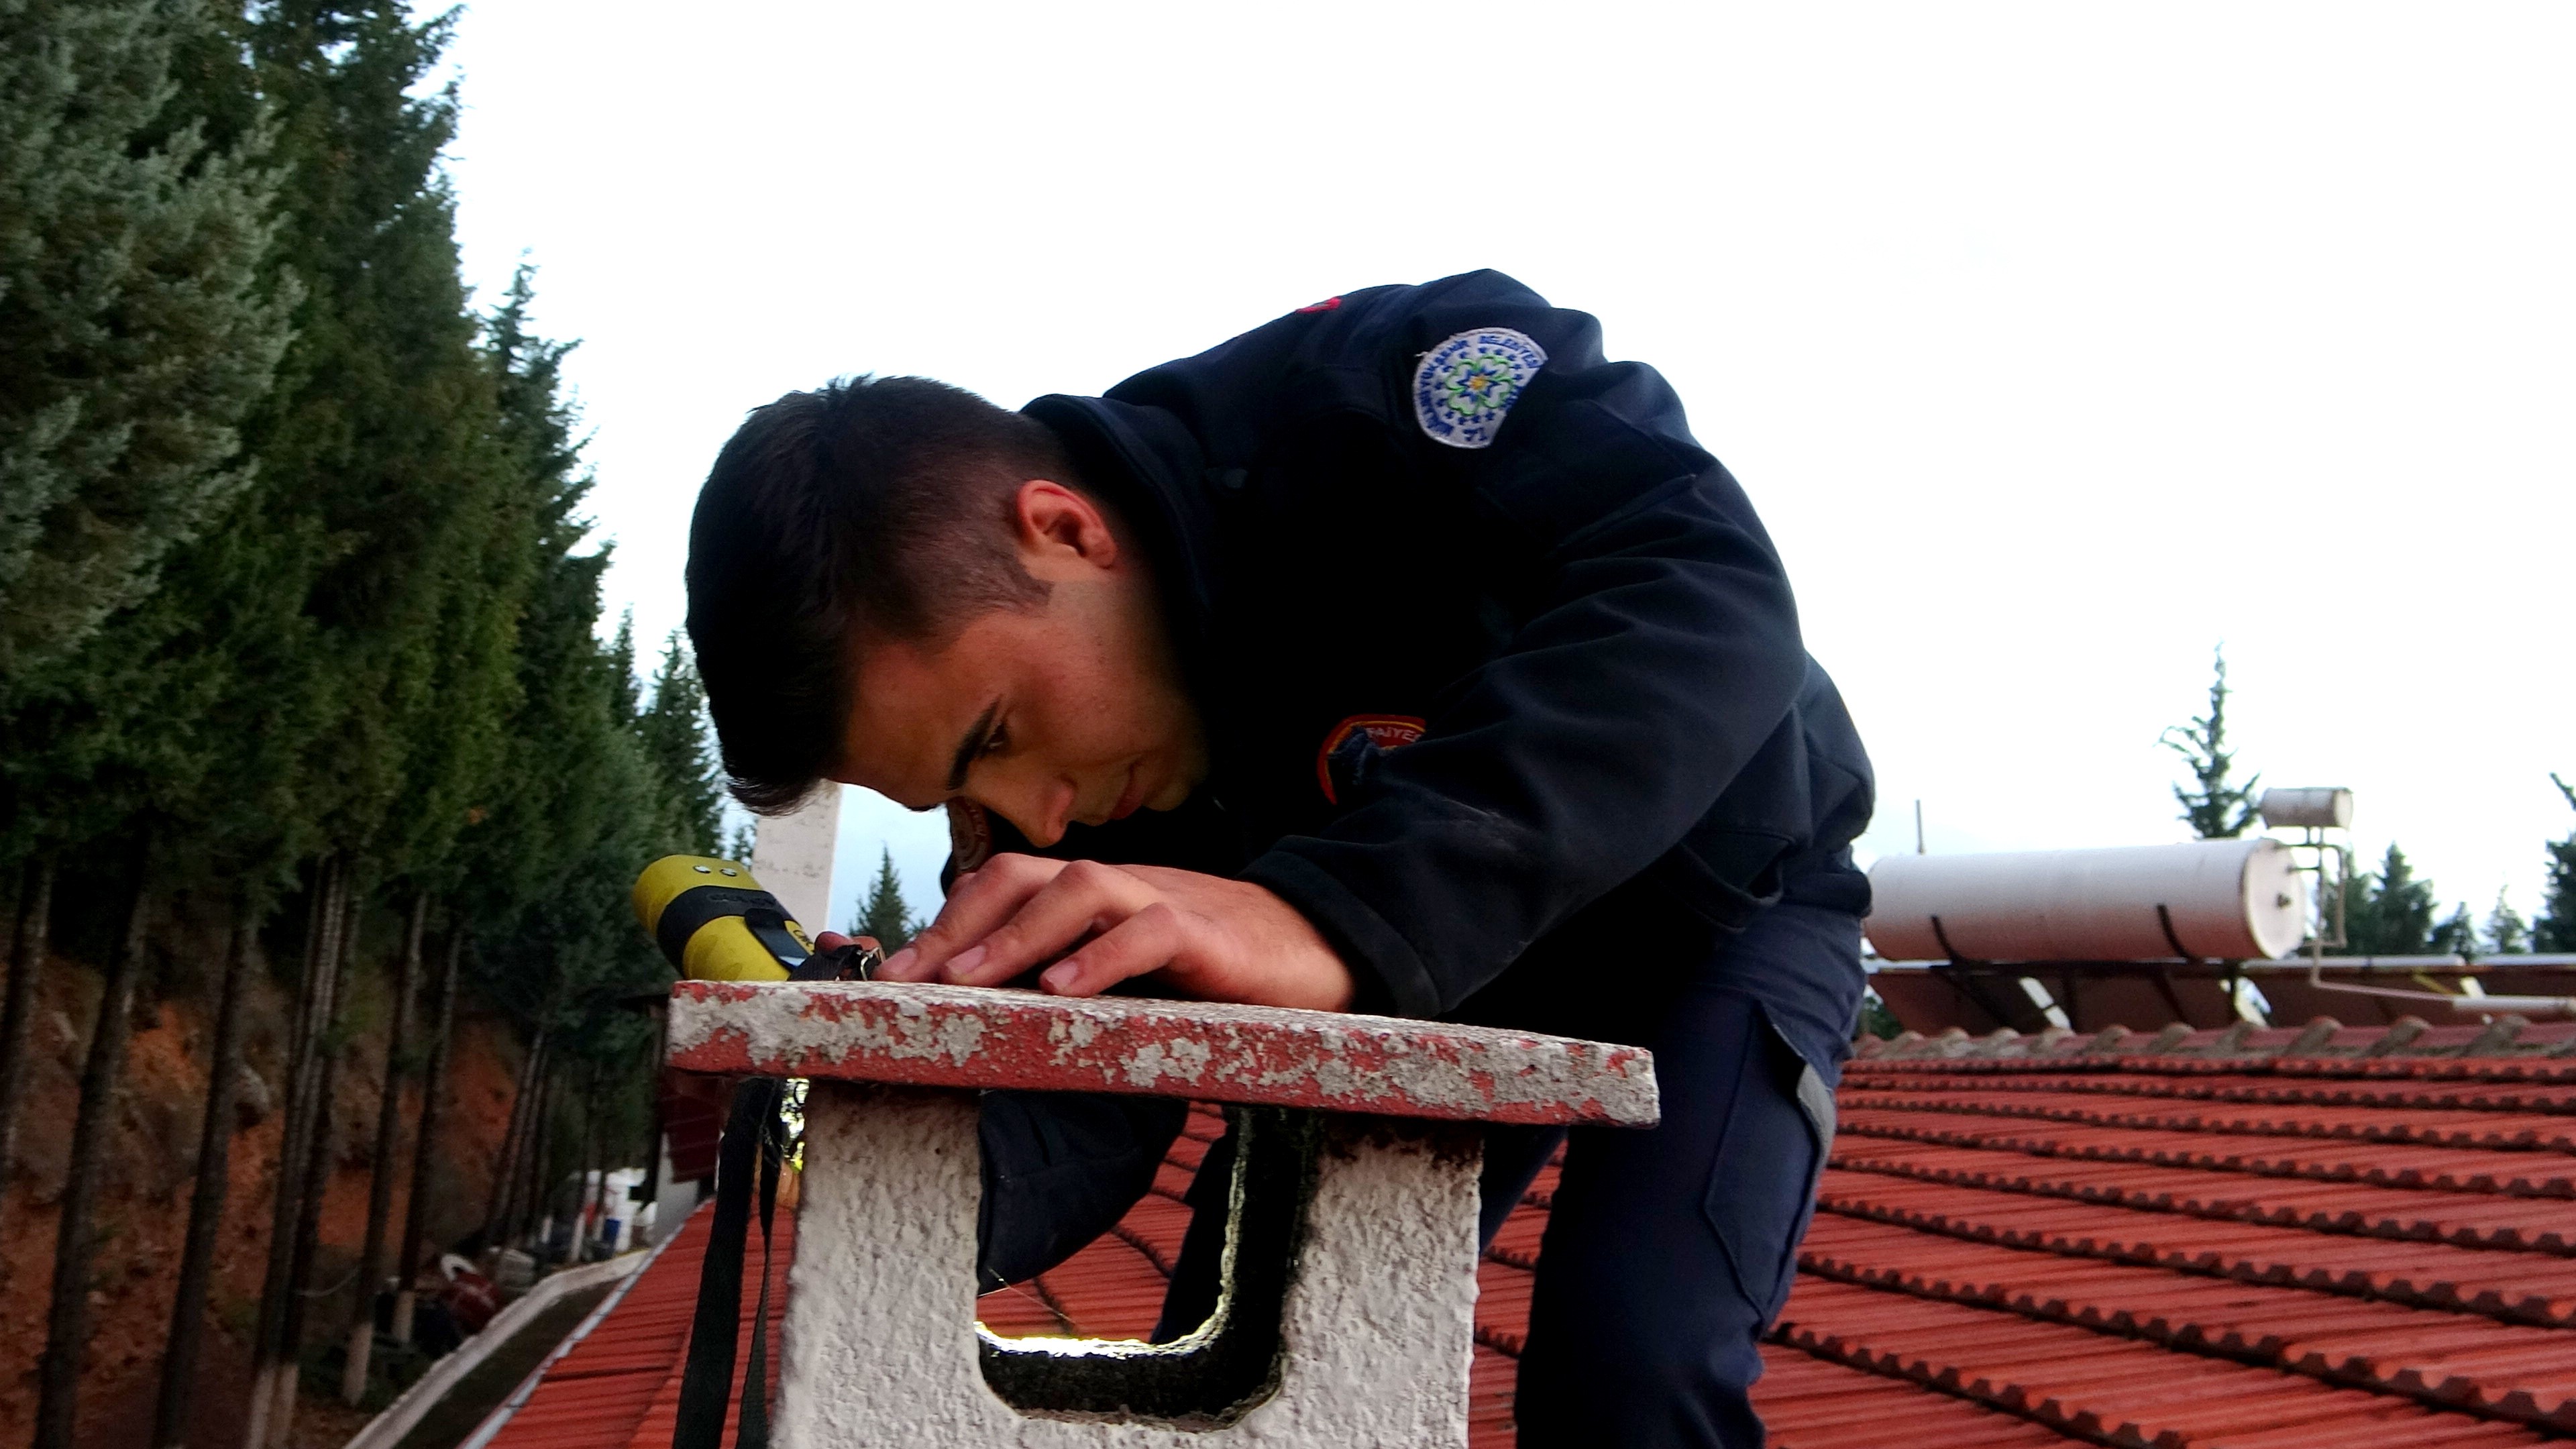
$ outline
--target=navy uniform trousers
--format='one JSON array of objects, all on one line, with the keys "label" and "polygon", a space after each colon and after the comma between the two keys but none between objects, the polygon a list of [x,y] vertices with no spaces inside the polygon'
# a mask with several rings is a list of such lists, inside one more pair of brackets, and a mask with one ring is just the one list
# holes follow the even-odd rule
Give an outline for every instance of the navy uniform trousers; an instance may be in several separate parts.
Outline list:
[{"label": "navy uniform trousers", "polygon": [[[1644,1044],[1654,1051],[1663,1118],[1653,1130],[1489,1128],[1483,1178],[1482,1236],[1488,1241],[1559,1144],[1567,1150],[1547,1229],[1515,1401],[1523,1448],[1761,1446],[1764,1433],[1747,1393],[1761,1372],[1757,1338],[1785,1301],[1832,1132],[1831,1078],[1839,1064],[1807,1062],[1775,1025],[1771,1010],[1736,984],[1768,978],[1856,978],[1861,923],[1847,912],[1787,903],[1760,912],[1685,988]],[[1146,1190],[1187,1109],[1175,1101],[1107,1096],[990,1092],[983,1103],[984,1188],[978,1271],[985,1289],[1035,1276],[1108,1229]],[[1158,1338],[1194,1327],[1214,1298],[1213,1244],[1219,1242],[1227,1145],[1218,1144],[1192,1191],[1195,1216]]]}]

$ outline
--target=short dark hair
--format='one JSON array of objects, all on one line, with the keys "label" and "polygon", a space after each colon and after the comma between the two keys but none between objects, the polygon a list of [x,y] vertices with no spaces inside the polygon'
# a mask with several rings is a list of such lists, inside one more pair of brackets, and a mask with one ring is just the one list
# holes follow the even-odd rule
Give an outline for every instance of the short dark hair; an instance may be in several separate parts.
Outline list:
[{"label": "short dark hair", "polygon": [[958,388],[918,377],[859,377],[788,395],[753,411],[720,452],[695,506],[686,576],[689,629],[733,795],[754,811],[777,814],[800,803],[837,760],[851,695],[853,640],[869,637],[942,647],[975,618],[999,608],[1035,606],[1049,593],[1018,561],[1011,522],[1018,488],[1035,477],[1076,485],[1064,448],[1045,425]]}]

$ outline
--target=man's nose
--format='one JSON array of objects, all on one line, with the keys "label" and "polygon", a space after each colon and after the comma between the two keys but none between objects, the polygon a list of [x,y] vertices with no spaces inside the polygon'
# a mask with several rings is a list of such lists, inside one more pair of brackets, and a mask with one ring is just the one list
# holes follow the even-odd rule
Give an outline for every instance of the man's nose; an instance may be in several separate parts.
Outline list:
[{"label": "man's nose", "polygon": [[987,807],[1002,815],[1036,847],[1043,848],[1056,844],[1065,834],[1074,797],[1070,782],[1035,778],[1022,789],[1008,792],[1018,798],[1007,801],[985,801]]}]

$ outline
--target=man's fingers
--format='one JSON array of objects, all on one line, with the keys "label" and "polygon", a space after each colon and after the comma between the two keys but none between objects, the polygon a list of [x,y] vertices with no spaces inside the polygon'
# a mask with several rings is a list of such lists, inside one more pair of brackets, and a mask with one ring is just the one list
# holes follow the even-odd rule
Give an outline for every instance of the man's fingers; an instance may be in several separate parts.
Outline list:
[{"label": "man's fingers", "polygon": [[1040,984],[1048,993],[1063,996],[1094,996],[1119,982],[1160,970],[1205,943],[1198,940],[1198,922],[1167,903],[1157,902],[1142,909],[1047,970],[1041,975]]},{"label": "man's fingers", "polygon": [[937,918],[910,943],[887,960],[878,972],[879,979],[898,981],[932,981],[941,979],[941,969],[958,953],[970,947],[1013,916],[1041,888],[1065,867],[1063,863],[1020,854],[997,854],[980,869],[956,878]]},{"label": "man's fingers", "polygon": [[1026,898],[1017,911],[971,946],[951,957],[941,969],[940,979],[959,985],[996,985],[1007,981],[1079,943],[1085,937],[1111,928],[1155,902],[1158,894],[1133,876],[1114,867],[1086,861],[1066,864],[1051,880]]}]

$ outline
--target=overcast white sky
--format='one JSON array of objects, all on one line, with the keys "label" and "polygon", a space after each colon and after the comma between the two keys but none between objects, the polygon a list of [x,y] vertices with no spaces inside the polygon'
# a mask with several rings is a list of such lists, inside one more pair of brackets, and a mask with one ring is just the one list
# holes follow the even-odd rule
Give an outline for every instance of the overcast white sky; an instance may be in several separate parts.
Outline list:
[{"label": "overcast white sky", "polygon": [[[618,546],[609,588],[650,639],[678,625],[687,510],[712,454],[749,406],[845,372],[927,373],[1014,405],[1045,391],[1093,391],[1329,293],[1492,265],[1603,319],[1611,352],[1662,368],[1764,514],[1797,582],[1809,645],[1840,681],[1879,766],[1883,808],[1867,847],[1910,850],[1918,796],[1935,851],[2138,843],[2180,838],[2159,729],[2200,709],[2213,644],[2226,642],[2242,758],[2273,783],[2353,786],[2365,852],[2398,839],[2451,900],[2537,902],[2541,842],[2576,825],[2546,772],[2576,772],[2566,573],[2576,455],[2576,168],[2576,9],[2561,5],[1158,5],[620,4],[479,0],[453,52],[467,110],[454,160],[469,278],[493,297],[524,250],[539,267],[539,324],[583,343],[569,365],[595,434],[597,527]],[[945,826],[867,797],[847,816],[844,899],[890,840],[916,905],[934,904]]]}]

